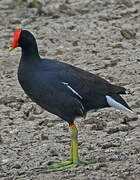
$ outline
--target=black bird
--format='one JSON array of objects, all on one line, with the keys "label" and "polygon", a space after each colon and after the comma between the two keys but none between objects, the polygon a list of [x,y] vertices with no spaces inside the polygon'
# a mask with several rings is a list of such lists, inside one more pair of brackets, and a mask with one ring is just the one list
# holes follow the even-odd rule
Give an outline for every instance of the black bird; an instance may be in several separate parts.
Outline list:
[{"label": "black bird", "polygon": [[126,94],[126,88],[110,84],[109,82],[93,74],[68,64],[54,60],[40,58],[36,41],[33,35],[29,31],[25,30],[16,30],[14,33],[14,40],[9,50],[10,51],[17,47],[21,47],[22,53],[18,70],[18,79],[20,84],[27,95],[35,102],[43,108],[48,111],[58,116],[69,123],[69,125],[72,131],[72,139],[70,153],[70,158],[68,161],[56,163],[48,168],[43,170],[43,172],[48,172],[57,171],[70,168],[75,167],[80,163],[87,163],[86,161],[79,159],[78,152],[78,143],[77,139],[78,133],[77,129],[74,123],[75,117],[85,117],[87,112],[92,109],[98,109],[108,107],[114,107],[118,109],[125,110],[132,113],[131,109],[119,94]]}]

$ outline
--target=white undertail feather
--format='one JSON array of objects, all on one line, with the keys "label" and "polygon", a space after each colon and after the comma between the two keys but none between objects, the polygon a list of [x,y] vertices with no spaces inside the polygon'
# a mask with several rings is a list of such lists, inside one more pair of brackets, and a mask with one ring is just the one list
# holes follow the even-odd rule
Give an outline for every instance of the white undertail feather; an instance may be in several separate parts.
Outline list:
[{"label": "white undertail feather", "polygon": [[124,110],[129,112],[132,113],[134,112],[132,111],[126,107],[115,100],[110,96],[106,96],[107,102],[110,106],[120,110]]}]

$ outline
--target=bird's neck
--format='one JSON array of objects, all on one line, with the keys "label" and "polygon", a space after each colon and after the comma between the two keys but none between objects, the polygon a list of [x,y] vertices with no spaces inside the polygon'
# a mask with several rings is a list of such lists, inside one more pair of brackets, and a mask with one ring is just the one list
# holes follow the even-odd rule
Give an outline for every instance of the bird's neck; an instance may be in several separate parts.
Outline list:
[{"label": "bird's neck", "polygon": [[29,61],[29,59],[33,60],[34,59],[39,60],[40,58],[37,46],[37,44],[33,44],[33,45],[25,47],[22,47],[22,59],[26,59],[24,60],[28,59]]}]

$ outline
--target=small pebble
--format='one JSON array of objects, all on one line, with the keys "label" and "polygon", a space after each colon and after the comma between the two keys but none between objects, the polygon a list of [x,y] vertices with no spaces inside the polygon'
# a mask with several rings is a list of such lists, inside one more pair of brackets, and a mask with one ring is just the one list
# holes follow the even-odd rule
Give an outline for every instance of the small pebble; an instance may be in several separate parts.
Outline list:
[{"label": "small pebble", "polygon": [[30,24],[31,23],[31,19],[23,19],[21,22],[21,24],[25,26],[26,25]]},{"label": "small pebble", "polygon": [[48,136],[44,135],[45,134],[41,134],[41,140],[48,140]]},{"label": "small pebble", "polygon": [[126,38],[127,39],[132,39],[136,37],[136,33],[135,30],[131,29],[122,29],[120,32],[122,36]]},{"label": "small pebble", "polygon": [[22,21],[18,18],[12,18],[11,20],[10,18],[10,23],[13,24],[20,24],[21,22]]},{"label": "small pebble", "polygon": [[10,130],[9,133],[11,134],[15,134],[19,131],[16,129],[12,130]]},{"label": "small pebble", "polygon": [[1,135],[0,136],[0,144],[4,143],[3,142]]},{"label": "small pebble", "polygon": [[12,162],[13,160],[14,159],[6,158],[8,159],[4,159],[0,161],[5,164],[8,163]]},{"label": "small pebble", "polygon": [[127,142],[131,141],[135,138],[125,138],[124,141]]},{"label": "small pebble", "polygon": [[15,164],[13,167],[13,168],[18,169],[22,168],[21,167],[21,165],[19,164]]},{"label": "small pebble", "polygon": [[121,3],[125,5],[130,8],[131,7],[133,6],[133,1],[131,0],[120,0],[120,4]]}]

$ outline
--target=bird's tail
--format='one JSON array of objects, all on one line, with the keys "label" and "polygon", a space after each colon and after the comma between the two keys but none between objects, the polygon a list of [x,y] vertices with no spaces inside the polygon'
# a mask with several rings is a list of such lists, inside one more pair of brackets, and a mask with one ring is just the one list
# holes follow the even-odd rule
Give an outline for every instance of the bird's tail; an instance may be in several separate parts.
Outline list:
[{"label": "bird's tail", "polygon": [[124,100],[119,94],[114,94],[110,96],[106,95],[108,96],[106,96],[107,102],[109,105],[110,106],[120,110],[129,111],[127,112],[133,113],[133,112],[126,102]]}]

